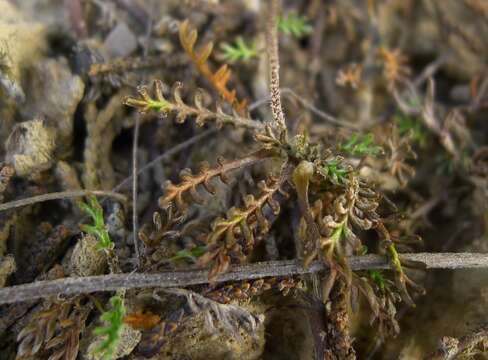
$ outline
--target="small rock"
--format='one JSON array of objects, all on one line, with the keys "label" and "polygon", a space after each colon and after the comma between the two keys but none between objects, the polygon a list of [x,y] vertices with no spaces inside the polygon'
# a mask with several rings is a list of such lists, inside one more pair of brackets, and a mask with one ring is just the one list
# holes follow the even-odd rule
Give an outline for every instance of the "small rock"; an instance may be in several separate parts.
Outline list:
[{"label": "small rock", "polygon": [[29,67],[41,57],[46,46],[45,36],[46,34],[46,26],[35,20],[28,19],[9,0],[0,0],[0,142],[5,143],[6,137],[10,132],[15,122],[15,110],[24,106],[27,92],[23,86],[23,77],[24,69]]},{"label": "small rock", "polygon": [[[121,331],[120,340],[114,354],[113,358],[114,360],[128,355],[132,353],[132,352],[141,340],[141,332],[132,328],[131,326],[124,325]],[[99,347],[102,339],[98,337],[88,346],[86,356],[81,357],[88,360],[100,360],[104,357],[102,353],[97,353],[95,350]]]},{"label": "small rock", "polygon": [[16,265],[14,257],[10,255],[9,255],[0,259],[0,288],[5,286],[8,276],[13,273],[16,269]]},{"label": "small rock", "polygon": [[93,235],[86,234],[76,244],[71,257],[71,267],[72,275],[82,277],[102,274],[107,266],[107,259],[104,252],[99,250],[97,247],[98,241]]},{"label": "small rock", "polygon": [[19,176],[27,176],[31,178],[43,171],[47,170],[53,165],[54,161],[53,154],[55,149],[56,139],[56,130],[47,126],[43,120],[36,119],[17,124],[12,131],[7,140],[6,145],[6,161],[15,168],[15,173]]},{"label": "small rock", "polygon": [[79,103],[83,96],[85,85],[79,76],[73,75],[65,59],[48,59],[38,64],[33,68],[30,80],[29,89],[28,100],[23,111],[25,117],[39,116],[43,116],[52,126],[57,128],[58,132],[58,153],[62,157],[70,151],[73,137],[74,114]]},{"label": "small rock", "polygon": [[265,335],[264,316],[259,317],[261,321],[257,323],[258,327],[251,333],[240,327],[238,334],[231,334],[227,330],[223,329],[215,333],[209,332],[206,327],[206,322],[204,314],[200,313],[193,316],[185,322],[180,331],[172,340],[164,343],[159,350],[159,354],[150,359],[153,360],[173,359],[178,356],[195,360],[204,360],[223,359],[232,360],[236,359],[243,360],[252,360],[261,358],[264,350],[265,340]]},{"label": "small rock", "polygon": [[37,22],[25,18],[9,0],[0,0],[0,53],[7,55],[1,59],[3,63],[2,65],[8,67],[13,81],[20,82],[20,75],[21,69],[35,62],[43,52],[41,51],[45,46],[45,35],[46,31],[45,26]]},{"label": "small rock", "polygon": [[112,57],[127,57],[137,49],[137,38],[125,23],[121,22],[112,30],[105,40],[104,45],[108,54]]}]

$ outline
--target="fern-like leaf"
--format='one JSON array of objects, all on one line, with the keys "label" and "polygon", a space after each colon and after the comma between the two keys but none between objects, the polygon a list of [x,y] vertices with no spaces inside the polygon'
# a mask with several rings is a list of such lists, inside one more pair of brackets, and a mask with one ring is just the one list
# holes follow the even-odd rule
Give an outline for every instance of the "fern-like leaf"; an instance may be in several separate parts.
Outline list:
[{"label": "fern-like leaf", "polygon": [[79,202],[79,206],[85,213],[91,217],[94,223],[93,225],[89,225],[85,224],[80,225],[81,230],[89,234],[96,236],[98,243],[98,248],[109,250],[114,248],[114,244],[110,238],[109,234],[105,225],[103,213],[103,209],[99,203],[96,197],[91,196],[88,203]]},{"label": "fern-like leaf", "polygon": [[241,38],[243,37],[238,37],[233,45],[225,43],[221,45],[223,51],[223,55],[225,59],[232,62],[243,61],[247,61],[253,58],[258,56],[257,50],[254,44],[249,45]]},{"label": "fern-like leaf", "polygon": [[20,342],[17,354],[20,357],[29,355],[30,356],[38,353],[44,344],[52,339],[55,334],[56,328],[58,322],[66,319],[71,309],[71,304],[69,303],[60,304],[54,303],[49,306],[46,310],[41,311],[34,315],[31,322],[21,330],[17,337],[17,341]]},{"label": "fern-like leaf", "polygon": [[125,309],[122,298],[115,296],[110,299],[112,309],[102,314],[100,319],[107,324],[104,326],[95,328],[94,333],[95,335],[104,337],[100,345],[96,350],[97,353],[103,353],[103,360],[112,360],[120,340],[120,336],[124,322],[123,321],[125,313]]},{"label": "fern-like leaf", "polygon": [[174,105],[165,99],[163,94],[162,83],[159,81],[154,81],[154,97],[151,96],[147,87],[145,86],[140,86],[136,89],[140,96],[140,98],[130,97],[126,97],[123,101],[125,105],[137,108],[140,113],[144,113],[152,111],[159,113],[166,114],[170,112],[174,109]]},{"label": "fern-like leaf", "polygon": [[183,195],[188,194],[194,202],[201,203],[203,200],[197,189],[202,186],[209,194],[214,194],[215,190],[211,183],[212,178],[220,177],[221,182],[228,183],[229,179],[227,175],[230,171],[243,168],[254,164],[273,155],[273,153],[263,150],[251,154],[245,157],[229,162],[225,162],[223,158],[218,158],[218,166],[211,168],[208,163],[203,163],[197,174],[192,174],[191,170],[187,169],[182,170],[180,174],[181,182],[178,184],[174,184],[170,181],[167,181],[164,186],[165,190],[165,195],[159,199],[159,204],[161,208],[166,208],[171,204],[175,203],[180,213],[184,213],[188,209],[188,204]]},{"label": "fern-like leaf", "polygon": [[79,350],[80,340],[80,336],[85,327],[86,320],[92,308],[91,304],[89,304],[80,309],[66,321],[64,321],[61,325],[62,330],[60,334],[50,340],[45,347],[47,349],[52,349],[53,353],[48,360],[58,360],[62,359],[67,360],[76,360]]},{"label": "fern-like leaf", "polygon": [[79,351],[79,340],[81,332],[84,330],[86,320],[92,309],[91,303],[73,306],[73,302],[51,303],[48,308],[37,313],[33,316],[30,323],[26,325],[18,335],[16,340],[20,342],[16,356],[20,358],[35,356],[43,351],[50,351],[51,353],[48,360],[56,360],[60,359],[71,360],[75,360]]},{"label": "fern-like leaf", "polygon": [[300,16],[295,13],[291,13],[286,16],[279,19],[279,23],[278,24],[279,30],[288,35],[292,35],[297,38],[301,38],[306,35],[311,33],[313,31],[313,27],[308,23],[306,17]]},{"label": "fern-like leaf", "polygon": [[[243,249],[247,252],[255,246],[255,234],[258,230],[261,235],[265,234],[269,231],[270,225],[263,210],[266,204],[276,216],[280,210],[280,205],[272,196],[279,191],[284,179],[283,177],[277,178],[272,177],[266,182],[262,180],[259,184],[261,194],[257,199],[252,195],[247,195],[244,199],[244,208],[231,208],[227,213],[225,218],[218,218],[213,222],[211,230],[206,239],[209,250],[199,258],[199,263],[203,266],[212,263],[212,267],[209,273],[209,279],[214,279],[217,275],[226,271],[231,263],[231,257],[238,258],[241,262],[245,257]],[[243,241],[238,242],[238,238]]]},{"label": "fern-like leaf", "polygon": [[355,156],[376,155],[382,152],[381,147],[375,145],[373,135],[371,133],[361,136],[355,133],[351,136],[349,140],[344,143],[340,145],[340,150],[351,155]]},{"label": "fern-like leaf", "polygon": [[230,114],[226,113],[218,103],[214,112],[203,105],[202,91],[197,91],[194,96],[194,102],[193,106],[188,104],[183,101],[181,92],[182,86],[179,82],[175,83],[172,90],[173,100],[168,100],[164,97],[162,89],[162,82],[157,79],[154,83],[154,97],[150,97],[148,87],[144,86],[138,87],[139,97],[128,96],[124,100],[124,104],[138,109],[140,113],[155,112],[164,115],[172,112],[176,114],[176,122],[183,123],[186,119],[190,117],[194,118],[197,125],[202,126],[210,120],[214,120],[219,128],[224,124],[231,124],[238,127],[242,127],[259,130],[265,127],[260,123],[245,116],[235,110]]},{"label": "fern-like leaf", "polygon": [[195,50],[195,46],[198,36],[197,30],[191,27],[188,20],[186,20],[180,25],[179,32],[180,43],[195,65],[200,73],[209,81],[223,99],[229,103],[239,114],[243,114],[246,112],[247,104],[246,100],[239,101],[236,96],[236,91],[228,89],[227,84],[231,75],[231,71],[226,64],[221,66],[217,71],[213,72],[210,68],[207,61],[213,49],[213,43],[210,42]]}]

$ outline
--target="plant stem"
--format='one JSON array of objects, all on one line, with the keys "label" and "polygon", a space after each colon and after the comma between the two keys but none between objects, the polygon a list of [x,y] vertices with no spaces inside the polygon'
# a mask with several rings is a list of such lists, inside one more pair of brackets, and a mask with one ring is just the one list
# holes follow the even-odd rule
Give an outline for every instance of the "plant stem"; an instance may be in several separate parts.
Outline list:
[{"label": "plant stem", "polygon": [[271,99],[271,109],[273,116],[274,123],[273,126],[279,128],[283,131],[286,131],[286,125],[281,102],[279,71],[280,64],[279,63],[278,30],[277,18],[280,7],[279,4],[279,0],[269,0],[269,10],[266,33],[267,52],[268,56],[269,70],[269,83]]},{"label": "plant stem", "polygon": [[133,243],[135,250],[136,262],[138,269],[141,264],[139,243],[138,240],[138,211],[137,207],[138,193],[138,161],[137,157],[138,153],[138,143],[140,126],[140,122],[139,115],[136,115],[134,130],[133,140],[132,159],[132,206],[133,210],[132,214],[133,234]]},{"label": "plant stem", "polygon": [[[0,304],[4,304],[45,298],[62,295],[66,296],[104,291],[114,291],[120,289],[182,287],[209,283],[208,276],[208,270],[189,270],[185,271],[166,272],[150,274],[137,273],[119,274],[72,278],[66,278],[48,281],[40,281],[32,283],[13,286],[0,289]],[[313,263],[306,269],[296,260],[282,260],[235,266],[230,271],[219,276],[214,282],[217,283],[231,281],[251,280],[266,277],[280,277],[314,273],[327,270],[327,265],[320,262]],[[468,253],[412,253],[408,254],[401,254],[402,259],[424,263],[428,269],[446,269],[479,268],[488,269],[488,254]],[[348,262],[352,270],[385,269],[391,268],[389,260],[385,257],[374,255],[348,257]]]},{"label": "plant stem", "polygon": [[127,199],[124,195],[117,193],[109,191],[91,190],[79,190],[75,191],[71,191],[57,192],[49,193],[22,199],[0,204],[0,212],[11,209],[25,206],[30,205],[41,202],[71,198],[78,197],[82,197],[90,195],[111,197],[118,200],[125,204],[127,203]]},{"label": "plant stem", "polygon": [[[177,154],[198,142],[216,133],[218,130],[214,128],[205,131],[169,149],[163,153],[152,160],[144,166],[137,171],[137,175],[141,175],[141,174],[155,166],[162,161],[166,160]],[[133,179],[133,175],[126,178],[120,183],[111,190],[113,191],[117,191],[122,188],[123,188]]]}]

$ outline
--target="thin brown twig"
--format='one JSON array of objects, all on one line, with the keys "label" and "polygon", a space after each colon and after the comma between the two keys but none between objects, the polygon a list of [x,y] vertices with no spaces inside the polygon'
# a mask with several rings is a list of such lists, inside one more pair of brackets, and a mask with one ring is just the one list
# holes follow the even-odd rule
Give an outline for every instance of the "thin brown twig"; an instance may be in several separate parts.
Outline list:
[{"label": "thin brown twig", "polygon": [[279,0],[269,0],[269,10],[266,33],[266,38],[269,69],[269,82],[271,101],[271,109],[273,116],[274,123],[273,126],[279,127],[282,131],[286,131],[286,124],[281,102],[279,74],[279,56],[277,18],[280,7]]},{"label": "thin brown twig", "polygon": [[282,94],[287,95],[293,98],[301,104],[305,108],[314,114],[327,121],[331,123],[336,125],[345,127],[356,130],[360,130],[360,126],[350,122],[343,120],[338,119],[331,115],[321,110],[316,107],[310,102],[306,100],[300,96],[290,88],[282,88]]},{"label": "thin brown twig", "polygon": [[[138,201],[138,157],[137,159],[140,127],[140,119],[139,115],[136,115],[134,127],[132,157],[132,205],[133,211],[132,215],[133,233],[133,243],[135,250],[137,268],[139,268],[141,264],[140,250],[139,246],[138,229],[138,209],[137,205]],[[143,54],[144,58],[147,56],[150,42],[150,36],[153,23],[152,19],[148,18],[146,29],[145,44]]]},{"label": "thin brown twig", "polygon": [[[361,130],[360,126],[350,122],[343,120],[337,118],[321,110],[316,107],[310,102],[306,100],[299,95],[293,90],[290,88],[284,87],[280,89],[282,97],[295,100],[300,103],[301,106],[308,110],[322,119],[331,123],[335,125],[344,127],[349,128],[355,130]],[[266,97],[266,98],[258,100],[253,103],[248,107],[250,111],[263,105],[268,103],[271,99],[270,97]]]},{"label": "thin brown twig", "polygon": [[[13,286],[0,289],[0,304],[13,303],[62,295],[66,296],[104,291],[113,291],[121,289],[182,287],[209,283],[207,269],[202,270],[192,270],[156,273],[145,273],[111,274],[107,275],[61,279],[49,281],[42,281],[26,284]],[[327,270],[327,265],[320,262],[315,262],[308,268],[304,268],[298,260],[281,260],[236,266],[213,281],[215,283],[257,279],[267,277],[277,277],[298,275],[318,272]],[[427,269],[446,269],[479,268],[488,269],[488,254],[468,253],[412,253],[400,255],[403,260],[424,263]],[[377,255],[367,255],[349,257],[348,262],[352,270],[383,269],[390,269],[390,261],[385,257]]]},{"label": "thin brown twig", "polygon": [[90,190],[75,190],[77,191],[72,191],[56,192],[44,194],[0,204],[0,211],[2,211],[34,204],[36,203],[48,201],[53,200],[57,200],[69,198],[88,196],[89,195],[110,197],[118,200],[125,204],[127,203],[127,198],[125,195],[117,193],[112,191]]},{"label": "thin brown twig", "polygon": [[135,250],[137,268],[141,266],[140,252],[138,238],[138,214],[137,210],[138,182],[138,161],[137,161],[139,133],[140,127],[140,122],[139,115],[136,115],[134,130],[133,140],[132,159],[132,206],[133,210],[132,214],[133,234],[133,243]]}]

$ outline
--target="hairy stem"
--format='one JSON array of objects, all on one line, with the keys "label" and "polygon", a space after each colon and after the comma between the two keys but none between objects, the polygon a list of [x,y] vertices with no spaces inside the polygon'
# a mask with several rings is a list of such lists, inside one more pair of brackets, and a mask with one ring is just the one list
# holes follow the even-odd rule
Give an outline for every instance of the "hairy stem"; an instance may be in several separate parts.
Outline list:
[{"label": "hairy stem", "polygon": [[277,18],[280,7],[279,0],[269,0],[269,10],[266,33],[267,52],[268,56],[269,70],[269,83],[271,99],[271,108],[274,122],[274,126],[278,127],[281,131],[286,131],[286,126],[281,100],[279,74],[279,66],[278,29]]}]

